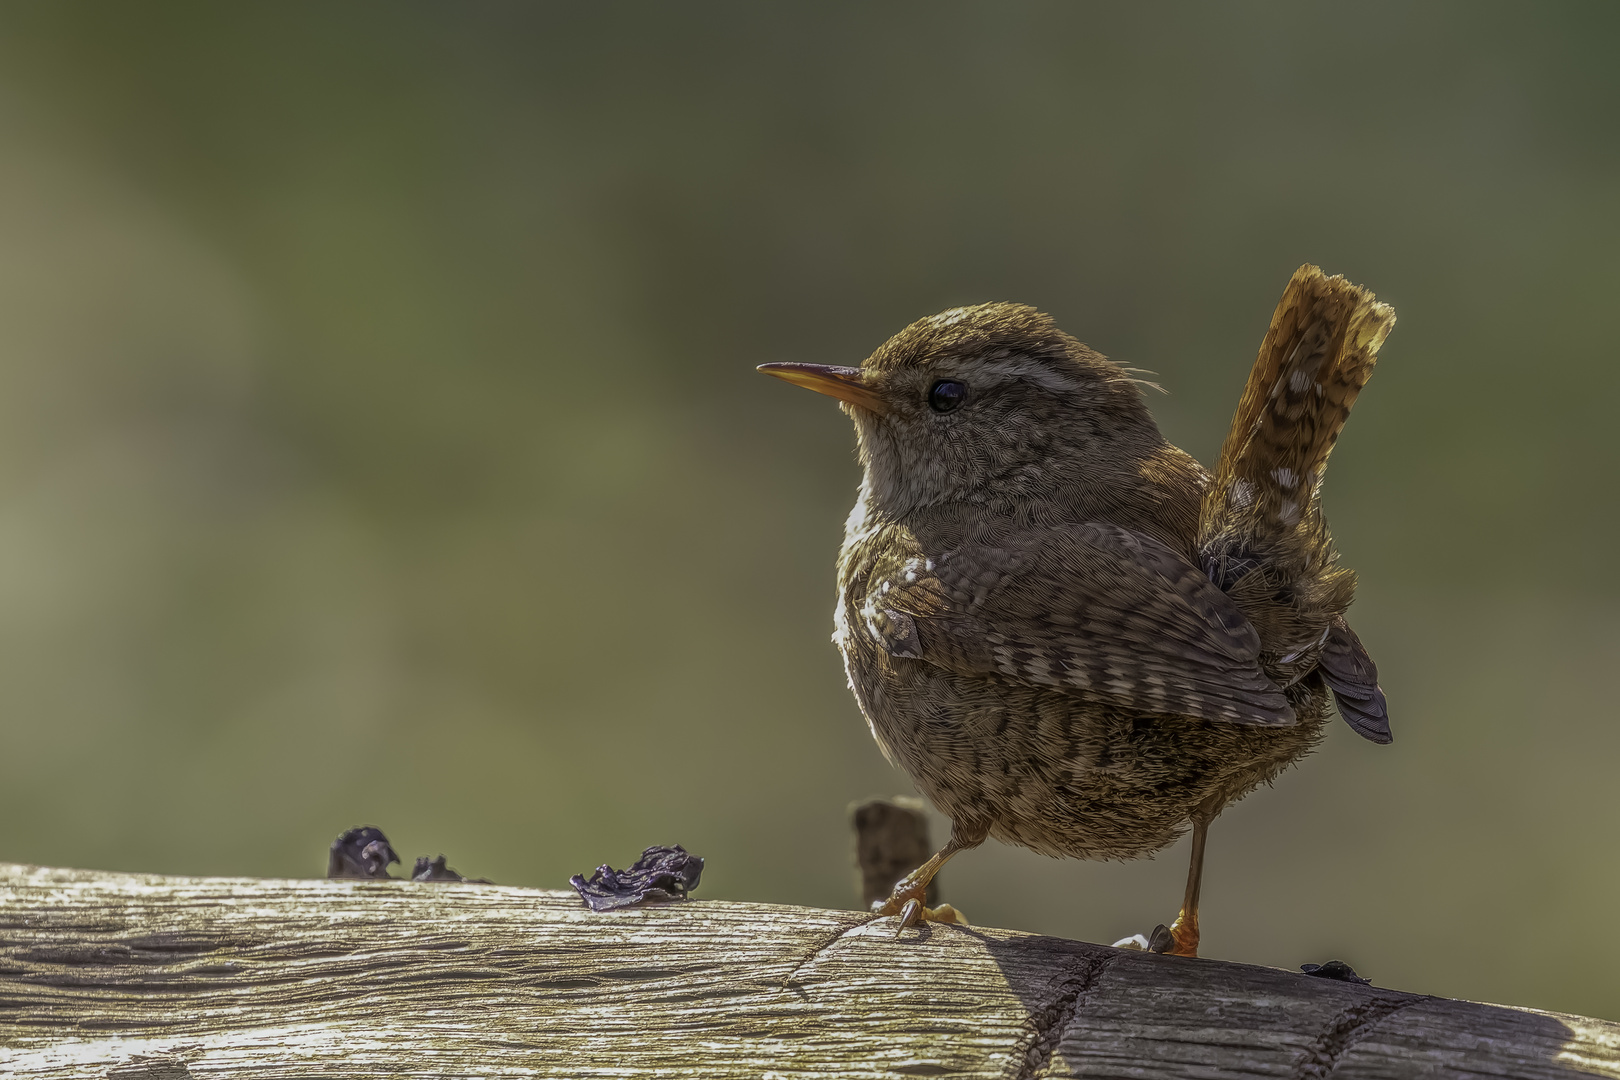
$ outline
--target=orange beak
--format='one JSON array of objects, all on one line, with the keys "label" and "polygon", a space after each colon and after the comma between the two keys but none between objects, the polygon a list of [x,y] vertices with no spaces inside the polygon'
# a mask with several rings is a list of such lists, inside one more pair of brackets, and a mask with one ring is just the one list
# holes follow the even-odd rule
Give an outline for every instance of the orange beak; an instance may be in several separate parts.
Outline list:
[{"label": "orange beak", "polygon": [[862,369],[799,363],[768,363],[758,366],[757,370],[795,384],[860,407],[879,415],[883,415],[891,411],[885,401],[864,381]]}]

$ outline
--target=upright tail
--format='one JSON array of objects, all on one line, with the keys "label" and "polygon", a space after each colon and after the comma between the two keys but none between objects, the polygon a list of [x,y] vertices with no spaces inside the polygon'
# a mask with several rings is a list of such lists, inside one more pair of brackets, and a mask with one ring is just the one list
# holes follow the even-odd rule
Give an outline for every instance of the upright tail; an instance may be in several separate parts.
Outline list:
[{"label": "upright tail", "polygon": [[[1354,595],[1355,574],[1340,566],[1320,506],[1320,488],[1327,460],[1360,390],[1370,378],[1379,348],[1395,323],[1394,311],[1366,290],[1308,264],[1294,273],[1276,310],[1245,389],[1201,509],[1199,546],[1211,578],[1234,598],[1259,631],[1267,672],[1286,686],[1319,667],[1344,704],[1348,696],[1363,714],[1383,715],[1375,669],[1342,617]],[[1358,673],[1340,689],[1334,672]],[[1371,739],[1379,732],[1352,725]],[[1338,663],[1347,648],[1355,656]]]}]

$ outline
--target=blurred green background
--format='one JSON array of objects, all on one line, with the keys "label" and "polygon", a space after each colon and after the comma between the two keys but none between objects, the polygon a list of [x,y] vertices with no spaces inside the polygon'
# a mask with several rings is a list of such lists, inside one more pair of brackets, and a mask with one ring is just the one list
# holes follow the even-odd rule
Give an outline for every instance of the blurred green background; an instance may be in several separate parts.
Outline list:
[{"label": "blurred green background", "polygon": [[[1325,502],[1348,563],[1363,572],[1354,623],[1381,665],[1398,741],[1376,748],[1336,723],[1322,752],[1224,815],[1212,832],[1204,914],[1207,955],[1284,966],[1341,957],[1385,986],[1620,1017],[1620,939],[1610,932],[1620,880],[1620,729],[1609,683],[1620,664],[1614,295],[1620,288],[1620,7],[1591,5],[1386,4],[224,5],[12,4],[0,9],[0,859],[195,874],[320,875],[329,839],[352,823],[381,824],[405,857],[442,852],[463,872],[544,887],[657,842],[679,842],[708,858],[703,897],[853,906],[847,803],[910,788],[871,745],[830,644],[833,561],[857,477],[848,422],[829,402],[754,374],[763,360],[855,363],[908,321],[948,306],[999,298],[1031,302],[1107,355],[1155,371],[1170,393],[1151,402],[1170,438],[1211,461],[1283,283],[1306,260],[1370,285],[1401,317],[1330,470]],[[981,922],[1108,942],[1173,916],[1185,870],[1184,844],[1150,863],[1085,865],[990,845],[951,864],[944,894]]]}]

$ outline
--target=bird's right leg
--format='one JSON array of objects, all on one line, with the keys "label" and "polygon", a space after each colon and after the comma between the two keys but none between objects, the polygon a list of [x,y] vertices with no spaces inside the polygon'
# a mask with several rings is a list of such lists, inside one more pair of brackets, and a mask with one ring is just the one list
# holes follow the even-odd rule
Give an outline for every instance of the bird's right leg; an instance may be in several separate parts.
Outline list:
[{"label": "bird's right leg", "polygon": [[949,843],[925,863],[897,882],[889,898],[873,905],[873,912],[878,916],[895,915],[901,916],[896,936],[908,926],[924,921],[965,924],[967,919],[948,903],[929,909],[924,902],[930,882],[949,859],[957,853],[980,845],[988,834],[988,825],[965,826],[954,821]]}]

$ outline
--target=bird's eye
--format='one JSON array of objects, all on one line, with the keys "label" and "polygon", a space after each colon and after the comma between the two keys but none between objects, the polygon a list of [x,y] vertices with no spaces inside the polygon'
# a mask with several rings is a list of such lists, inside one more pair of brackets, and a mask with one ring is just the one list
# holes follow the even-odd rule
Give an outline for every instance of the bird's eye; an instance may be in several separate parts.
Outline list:
[{"label": "bird's eye", "polygon": [[931,407],[936,413],[947,413],[959,407],[965,397],[966,387],[958,381],[943,380],[933,384],[929,392],[928,400]]}]

